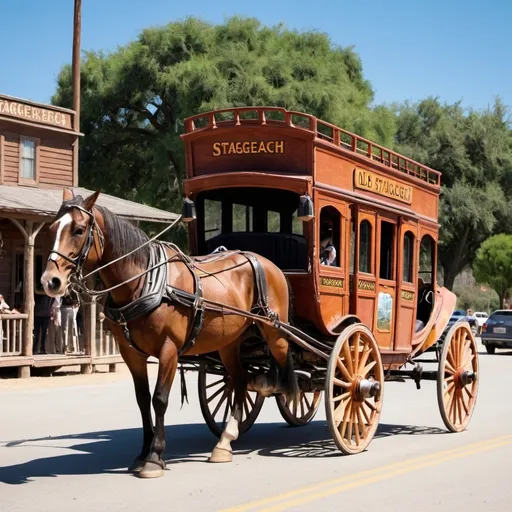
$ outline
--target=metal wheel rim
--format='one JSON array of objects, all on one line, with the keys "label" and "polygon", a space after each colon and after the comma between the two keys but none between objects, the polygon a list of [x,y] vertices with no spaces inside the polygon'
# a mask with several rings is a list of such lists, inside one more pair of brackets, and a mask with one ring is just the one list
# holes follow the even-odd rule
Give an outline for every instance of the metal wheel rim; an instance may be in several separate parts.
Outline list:
[{"label": "metal wheel rim", "polygon": [[[198,378],[198,387],[200,407],[204,418],[210,430],[215,436],[220,437],[231,415],[231,411],[233,406],[234,393],[229,384],[227,373],[221,374],[215,373],[213,382],[207,383],[207,375],[213,375],[200,368]],[[242,414],[242,421],[239,426],[239,433],[242,434],[246,432],[251,428],[258,416],[266,398],[253,391],[247,391]],[[220,417],[221,421],[215,419]]]},{"label": "metal wheel rim", "polygon": [[[329,362],[325,387],[326,413],[330,432],[338,448],[345,454],[355,454],[364,451],[372,440],[377,429],[381,413],[384,393],[384,372],[379,348],[370,330],[364,324],[356,324],[347,328],[339,337],[333,349]],[[358,378],[373,376],[375,382],[380,383],[380,393],[377,397],[361,401],[354,399],[355,386]],[[357,345],[358,360],[355,359]],[[347,361],[351,359],[352,367]]]},{"label": "metal wheel rim", "polygon": [[[446,427],[452,432],[459,432],[464,431],[471,419],[475,408],[479,385],[479,370],[478,349],[469,324],[455,324],[445,338],[438,371],[437,386],[438,403],[442,419]],[[463,385],[458,377],[464,371],[474,372],[477,378],[471,383]]]},{"label": "metal wheel rim", "polygon": [[315,390],[311,392],[307,392],[301,391],[299,401],[290,405],[284,395],[277,395],[276,400],[279,410],[284,420],[291,426],[303,426],[309,423],[313,419],[317,412],[320,405],[322,390]]}]

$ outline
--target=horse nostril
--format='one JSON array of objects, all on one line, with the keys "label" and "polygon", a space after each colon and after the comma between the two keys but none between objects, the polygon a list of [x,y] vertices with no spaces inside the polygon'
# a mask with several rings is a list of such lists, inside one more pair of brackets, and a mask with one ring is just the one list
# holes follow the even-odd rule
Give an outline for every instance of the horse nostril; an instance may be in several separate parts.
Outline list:
[{"label": "horse nostril", "polygon": [[53,277],[48,283],[48,288],[51,290],[56,290],[60,288],[61,284],[61,280],[57,277]]}]

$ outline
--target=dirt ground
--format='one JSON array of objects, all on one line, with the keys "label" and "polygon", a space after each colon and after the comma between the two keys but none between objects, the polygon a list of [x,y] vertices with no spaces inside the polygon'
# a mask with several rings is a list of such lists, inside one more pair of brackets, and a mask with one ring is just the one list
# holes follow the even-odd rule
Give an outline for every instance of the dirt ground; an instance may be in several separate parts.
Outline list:
[{"label": "dirt ground", "polygon": [[[52,376],[38,377],[31,377],[26,379],[22,379],[11,377],[0,377],[0,392],[5,391],[43,389],[55,387],[93,385],[117,382],[127,379],[131,379],[130,373],[127,367],[124,363],[116,364],[116,373],[109,373],[107,365],[100,365],[96,367],[95,373],[87,375],[81,375],[79,366],[70,366],[57,370]],[[156,375],[157,369],[157,364],[150,363],[148,369],[150,377]]]}]

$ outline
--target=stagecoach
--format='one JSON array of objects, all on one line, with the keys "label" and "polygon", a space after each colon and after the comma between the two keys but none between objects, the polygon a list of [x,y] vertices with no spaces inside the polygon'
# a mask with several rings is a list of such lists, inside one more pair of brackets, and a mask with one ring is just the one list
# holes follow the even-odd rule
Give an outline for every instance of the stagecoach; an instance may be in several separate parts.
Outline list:
[{"label": "stagecoach", "polygon": [[[249,107],[213,111],[186,119],[183,137],[186,153],[184,220],[188,221],[190,254],[198,257],[228,250],[251,251],[272,261],[285,273],[293,293],[293,319],[278,325],[292,342],[293,361],[300,388],[300,401],[288,402],[283,393],[274,395],[283,418],[292,426],[306,425],[313,419],[323,399],[332,436],[340,451],[351,455],[365,450],[375,434],[381,413],[386,380],[414,380],[418,386],[422,379],[437,381],[437,399],[443,422],[452,433],[464,430],[472,417],[478,390],[479,374],[477,346],[469,325],[463,321],[446,328],[457,301],[454,294],[436,283],[440,173],[399,154],[307,114],[271,107]],[[233,404],[232,386],[217,352],[199,356],[181,356],[181,368],[199,370],[199,395],[202,413],[212,433],[221,436]],[[267,347],[256,329],[248,331],[240,345],[240,357],[247,374],[270,371],[270,359]],[[265,398],[248,387],[240,431],[247,431],[257,418]],[[420,357],[437,346],[436,370],[423,370]],[[325,258],[326,240],[332,257]]]}]

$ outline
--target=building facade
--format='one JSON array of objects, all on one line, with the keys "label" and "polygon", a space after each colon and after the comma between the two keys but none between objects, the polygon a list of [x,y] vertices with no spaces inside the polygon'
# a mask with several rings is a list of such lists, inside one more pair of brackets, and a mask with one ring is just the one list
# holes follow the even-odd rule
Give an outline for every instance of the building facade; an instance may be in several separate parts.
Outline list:
[{"label": "building facade", "polygon": [[[32,368],[55,368],[68,365],[80,365],[83,372],[89,372],[96,363],[114,365],[121,360],[114,342],[103,328],[103,318],[96,303],[82,300],[79,313],[83,321],[80,344],[76,339],[62,352],[57,353],[51,342],[46,345],[44,353],[38,353],[40,336],[35,341],[34,322],[40,331],[43,308],[46,317],[48,308],[38,306],[45,298],[38,286],[50,249],[48,245],[48,228],[61,205],[63,188],[72,188],[76,195],[86,196],[92,192],[78,186],[78,152],[81,135],[75,128],[75,113],[70,110],[11,97],[0,94],[0,292],[6,306],[0,306],[0,349],[0,372],[3,367],[18,367],[19,376],[30,376]],[[127,219],[134,221],[171,222],[176,218],[175,214],[101,193],[98,203]],[[47,331],[52,336],[52,328]]]}]

